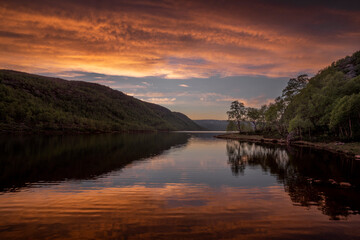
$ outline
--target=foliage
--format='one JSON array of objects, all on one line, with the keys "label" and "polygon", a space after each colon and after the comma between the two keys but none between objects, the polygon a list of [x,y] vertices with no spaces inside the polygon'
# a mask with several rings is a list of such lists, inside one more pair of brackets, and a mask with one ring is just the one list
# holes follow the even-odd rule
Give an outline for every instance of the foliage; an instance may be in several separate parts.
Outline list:
[{"label": "foliage", "polygon": [[275,130],[284,138],[290,131],[302,137],[305,132],[308,138],[316,137],[323,138],[335,137],[339,139],[350,140],[360,140],[360,50],[351,56],[346,57],[334,63],[330,66],[320,71],[313,77],[309,79],[307,75],[301,75],[296,78],[290,79],[281,96],[277,97],[274,102],[259,109],[247,108],[245,112],[246,118],[256,126],[259,122],[264,123],[263,132],[272,132]]},{"label": "foliage", "polygon": [[354,134],[354,130],[356,137],[359,133],[360,124],[360,93],[358,94],[354,94],[350,96],[348,95],[341,98],[337,100],[331,112],[330,119],[330,123],[329,125],[331,129],[336,129],[338,126],[340,136],[343,137],[352,138]]},{"label": "foliage", "polygon": [[265,118],[267,125],[271,130],[276,129],[281,136],[284,136],[286,132],[286,125],[284,117],[284,113],[286,108],[286,104],[284,99],[280,97],[279,97],[277,98],[276,98],[274,103],[270,103],[265,114]]},{"label": "foliage", "polygon": [[244,121],[246,117],[246,109],[243,103],[238,101],[233,101],[231,104],[230,109],[231,110],[227,112],[229,122],[230,121],[235,121],[237,128],[238,131],[241,132],[241,121]]},{"label": "foliage", "polygon": [[251,122],[246,121],[242,121],[240,124],[240,126],[241,132],[245,132],[248,133],[253,131],[254,129],[254,128]]},{"label": "foliage", "polygon": [[282,97],[284,100],[284,101],[288,103],[292,101],[292,100],[296,95],[300,93],[300,92],[307,84],[309,80],[307,75],[305,74],[301,75],[300,74],[297,78],[293,78],[289,80],[287,85],[283,91],[282,92]]},{"label": "foliage", "polygon": [[258,109],[249,107],[248,109],[247,107],[247,113],[246,113],[248,121],[249,121],[253,124],[255,132],[257,129],[257,124],[261,117],[261,109]]},{"label": "foliage", "polygon": [[226,131],[236,131],[237,129],[237,127],[234,121],[228,121],[228,125],[227,126]]},{"label": "foliage", "polygon": [[303,131],[307,130],[309,134],[309,138],[311,138],[311,131],[313,128],[313,126],[309,119],[304,119],[299,115],[298,115],[290,121],[289,124],[288,130],[289,132],[296,131],[296,133],[302,137],[302,131]]},{"label": "foliage", "polygon": [[317,135],[337,136],[338,138],[351,140],[360,139],[358,108],[359,104],[358,99],[358,95],[360,92],[360,71],[357,70],[360,68],[360,52],[356,52],[351,57],[347,57],[338,61],[320,72],[308,81],[308,84],[294,96],[287,106],[285,113],[285,117],[286,121],[289,126],[289,132],[295,128],[306,131],[313,132]]}]

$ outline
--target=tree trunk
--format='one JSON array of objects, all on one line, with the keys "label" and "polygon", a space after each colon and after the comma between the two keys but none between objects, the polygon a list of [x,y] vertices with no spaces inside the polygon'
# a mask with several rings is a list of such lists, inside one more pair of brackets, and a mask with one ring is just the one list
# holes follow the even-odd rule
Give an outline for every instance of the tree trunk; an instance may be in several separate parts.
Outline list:
[{"label": "tree trunk", "polygon": [[343,128],[339,126],[339,128],[341,136],[344,136],[342,129]]},{"label": "tree trunk", "polygon": [[347,138],[349,136],[347,131],[346,127],[344,127],[345,135]]},{"label": "tree trunk", "polygon": [[276,127],[280,135],[281,135],[281,128],[278,123],[276,123]]},{"label": "tree trunk", "polygon": [[352,136],[352,129],[351,120],[349,117],[349,123],[350,135],[350,139]]},{"label": "tree trunk", "polygon": [[240,135],[241,133],[241,121],[237,121],[237,126],[239,133]]}]

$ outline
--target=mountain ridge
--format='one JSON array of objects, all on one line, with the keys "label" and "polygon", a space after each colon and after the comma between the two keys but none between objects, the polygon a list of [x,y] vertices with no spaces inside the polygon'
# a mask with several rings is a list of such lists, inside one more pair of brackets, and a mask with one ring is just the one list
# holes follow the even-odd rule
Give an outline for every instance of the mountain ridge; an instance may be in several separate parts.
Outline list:
[{"label": "mountain ridge", "polygon": [[122,92],[100,84],[80,81],[74,81],[2,69],[0,73],[0,131],[76,131],[83,132],[144,131],[200,130],[203,129],[182,113],[173,112],[165,107],[137,99]]},{"label": "mountain ridge", "polygon": [[228,124],[228,120],[224,120],[206,119],[200,119],[196,120],[193,120],[195,123],[207,130],[214,131],[226,131]]}]

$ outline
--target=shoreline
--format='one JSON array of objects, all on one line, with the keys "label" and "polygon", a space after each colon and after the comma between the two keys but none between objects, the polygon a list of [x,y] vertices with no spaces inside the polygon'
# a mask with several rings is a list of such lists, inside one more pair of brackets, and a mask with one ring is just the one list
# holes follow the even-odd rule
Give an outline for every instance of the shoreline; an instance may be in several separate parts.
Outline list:
[{"label": "shoreline", "polygon": [[89,131],[83,130],[85,131],[75,130],[42,130],[34,131],[30,130],[26,131],[14,131],[0,130],[0,135],[4,135],[23,136],[52,136],[52,135],[56,136],[61,135],[78,135],[105,134],[132,134],[153,133],[157,133],[170,132],[172,131],[158,130],[135,130],[103,131],[99,130],[95,131]]},{"label": "shoreline", "polygon": [[[336,142],[331,142],[327,143],[323,142],[313,142],[303,141],[292,141],[290,145],[294,146],[303,147],[309,147],[322,150],[328,151],[334,153],[340,154],[355,160],[360,160],[360,142],[356,142],[340,144],[336,144]],[[223,134],[215,136],[215,138],[224,139],[241,140],[250,142],[261,143],[269,143],[279,145],[283,145],[281,146],[287,145],[286,140],[282,139],[278,139],[266,138],[260,135],[242,135],[231,133],[226,133],[228,134]]]}]

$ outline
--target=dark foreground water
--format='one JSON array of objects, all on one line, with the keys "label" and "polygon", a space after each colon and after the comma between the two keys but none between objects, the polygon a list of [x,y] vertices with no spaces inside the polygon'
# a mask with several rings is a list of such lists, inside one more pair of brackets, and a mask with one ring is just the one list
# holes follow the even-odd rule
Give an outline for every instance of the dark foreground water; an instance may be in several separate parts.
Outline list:
[{"label": "dark foreground water", "polygon": [[[360,239],[360,161],[347,160],[335,155],[306,148],[290,148],[215,139],[211,134],[172,133],[165,134],[29,137],[0,137],[0,239],[230,239]],[[334,179],[337,183],[348,182],[353,186],[346,188],[331,183]]]}]

